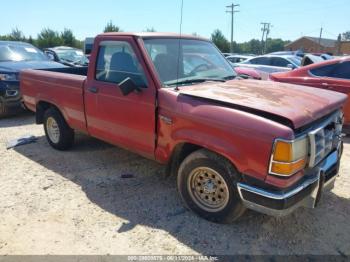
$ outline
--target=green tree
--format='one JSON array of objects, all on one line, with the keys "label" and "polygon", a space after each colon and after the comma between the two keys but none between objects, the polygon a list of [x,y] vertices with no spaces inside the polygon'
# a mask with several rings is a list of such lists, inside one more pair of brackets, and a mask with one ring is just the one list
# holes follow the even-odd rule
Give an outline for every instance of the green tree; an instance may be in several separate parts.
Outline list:
[{"label": "green tree", "polygon": [[119,32],[121,31],[119,27],[113,24],[114,23],[110,20],[107,24],[104,29],[104,33],[111,32]]},{"label": "green tree", "polygon": [[260,41],[256,39],[251,39],[253,40],[239,44],[240,48],[242,53],[247,53],[260,54],[261,52],[261,43]]},{"label": "green tree", "polygon": [[65,28],[63,32],[61,32],[60,37],[63,43],[63,45],[73,47],[75,47],[77,43],[76,43],[77,41],[72,31],[72,30]]},{"label": "green tree", "polygon": [[345,41],[349,41],[350,39],[350,31],[346,31],[348,32],[344,32],[342,35],[342,40]]},{"label": "green tree", "polygon": [[11,33],[7,36],[8,40],[13,41],[26,41],[26,37],[24,35],[22,31],[20,31],[17,27],[13,29],[12,29]]},{"label": "green tree", "polygon": [[146,28],[145,32],[156,32],[156,30],[152,27],[150,28]]},{"label": "green tree", "polygon": [[37,43],[38,47],[43,48],[53,47],[62,45],[64,44],[63,40],[58,32],[48,28],[44,28],[38,35],[37,39]]},{"label": "green tree", "polygon": [[35,43],[35,39],[32,38],[32,36],[29,36],[29,39],[28,37],[27,42],[33,45],[37,44]]},{"label": "green tree", "polygon": [[219,29],[217,29],[212,33],[211,38],[212,41],[223,53],[231,51],[230,50],[230,45],[228,41],[223,34]]},{"label": "green tree", "polygon": [[284,50],[284,46],[290,41],[282,41],[284,40],[277,38],[279,39],[268,39],[267,46],[267,53],[275,52],[279,51],[283,51]]}]

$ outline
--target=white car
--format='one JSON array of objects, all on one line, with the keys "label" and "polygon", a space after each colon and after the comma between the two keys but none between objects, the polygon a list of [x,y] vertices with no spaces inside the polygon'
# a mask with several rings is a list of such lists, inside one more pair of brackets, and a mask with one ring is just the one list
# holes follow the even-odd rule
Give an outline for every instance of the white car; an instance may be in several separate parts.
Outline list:
[{"label": "white car", "polygon": [[255,56],[241,55],[229,55],[231,56],[227,56],[226,59],[230,61],[228,62],[235,63],[240,63],[245,61],[254,57]]},{"label": "white car", "polygon": [[283,56],[275,55],[264,55],[262,56],[254,57],[240,63],[236,63],[234,66],[253,68],[260,71],[268,73],[280,72],[289,71],[300,67],[301,65],[301,57],[295,56],[281,55]]}]

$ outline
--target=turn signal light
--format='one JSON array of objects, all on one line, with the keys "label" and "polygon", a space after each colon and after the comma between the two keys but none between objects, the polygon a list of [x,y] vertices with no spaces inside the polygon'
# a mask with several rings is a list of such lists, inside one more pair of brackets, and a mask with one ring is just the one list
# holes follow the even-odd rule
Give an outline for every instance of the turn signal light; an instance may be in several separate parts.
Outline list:
[{"label": "turn signal light", "polygon": [[271,158],[270,169],[270,173],[275,175],[284,176],[291,176],[306,167],[307,162],[308,150],[308,141],[307,137],[303,137],[296,140],[291,141],[279,139],[276,140],[274,146],[273,154]]}]

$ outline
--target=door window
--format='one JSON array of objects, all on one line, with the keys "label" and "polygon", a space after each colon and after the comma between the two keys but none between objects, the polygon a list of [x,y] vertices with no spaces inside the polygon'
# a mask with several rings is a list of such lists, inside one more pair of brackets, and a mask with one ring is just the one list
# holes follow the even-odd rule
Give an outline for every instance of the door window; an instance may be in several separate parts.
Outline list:
[{"label": "door window", "polygon": [[147,87],[147,83],[143,69],[136,55],[131,46],[128,42],[120,41],[105,41],[100,44],[96,68],[95,78],[99,81],[115,83],[118,84],[123,81],[127,78],[131,78],[135,83],[138,86],[143,88]]},{"label": "door window", "polygon": [[344,79],[350,79],[350,62],[348,61],[344,62],[343,62],[336,64],[329,65],[317,68],[310,70],[310,73],[316,76],[323,77],[341,78]]},{"label": "door window", "polygon": [[271,64],[272,66],[281,67],[287,67],[289,63],[290,64],[293,64],[287,60],[283,58],[278,57],[274,57],[272,58],[271,59]]},{"label": "door window", "polygon": [[249,61],[251,64],[264,65],[270,65],[270,59],[267,57],[260,57],[252,59]]},{"label": "door window", "polygon": [[336,70],[335,69],[332,73],[332,77],[336,78],[349,79],[350,79],[350,62],[346,61],[348,62],[343,62],[338,64]]}]

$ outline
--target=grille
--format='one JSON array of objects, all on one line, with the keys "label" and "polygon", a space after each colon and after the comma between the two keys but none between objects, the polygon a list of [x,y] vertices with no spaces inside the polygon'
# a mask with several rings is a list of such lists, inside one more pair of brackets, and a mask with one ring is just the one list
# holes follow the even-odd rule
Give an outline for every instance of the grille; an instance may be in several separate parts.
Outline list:
[{"label": "grille", "polygon": [[339,145],[341,137],[342,126],[343,122],[343,116],[341,112],[337,112],[337,113],[333,115],[323,123],[318,128],[314,130],[309,133],[310,145],[310,157],[309,166],[312,167],[316,166],[319,163]]}]

